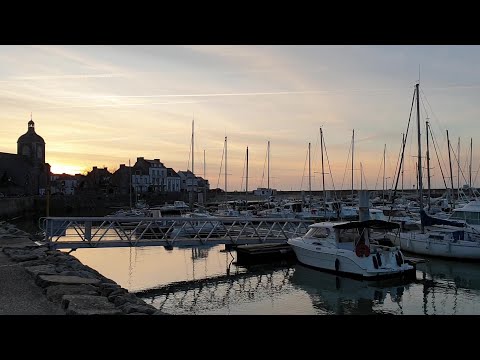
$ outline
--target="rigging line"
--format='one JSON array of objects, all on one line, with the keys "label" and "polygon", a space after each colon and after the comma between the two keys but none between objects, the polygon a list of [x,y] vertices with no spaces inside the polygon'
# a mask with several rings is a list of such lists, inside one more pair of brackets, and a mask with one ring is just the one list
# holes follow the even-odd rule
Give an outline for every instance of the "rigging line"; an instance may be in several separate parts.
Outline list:
[{"label": "rigging line", "polygon": [[225,151],[225,143],[222,151],[222,155],[220,169],[217,181],[217,185],[216,187],[218,190],[219,186],[219,183],[222,170],[224,157]]},{"label": "rigging line", "polygon": [[245,155],[244,162],[244,166],[243,166],[241,182],[240,191],[243,191],[243,181],[245,173],[246,163],[246,153]]},{"label": "rigging line", "polygon": [[[391,208],[392,211],[393,209],[394,203],[399,181],[401,171],[400,170],[402,166],[404,159],[404,153],[406,141],[407,141],[409,128],[415,99],[416,90],[414,90],[412,100],[411,106],[407,128],[405,133],[405,137],[403,140],[402,152],[399,170],[397,173],[395,186],[391,201],[392,201]],[[392,220],[391,219],[391,215],[389,215],[388,221]]]},{"label": "rigging line", "polygon": [[[424,97],[427,102],[428,103],[428,99],[427,99],[425,94],[422,95],[424,95],[424,96],[420,98],[422,102],[422,104],[424,108],[427,115],[427,119],[429,119],[428,114],[428,113],[425,107],[425,102],[424,104],[423,99]],[[441,157],[444,166],[446,167],[445,162],[445,161],[441,155],[440,153],[440,159]],[[433,132],[432,134],[431,126],[429,126],[430,130],[430,132],[432,135],[433,138]],[[445,147],[445,143],[439,144],[442,146],[442,148]],[[423,90],[421,88],[422,94],[423,92]],[[433,108],[432,110],[432,114],[434,114],[433,112]],[[429,103],[428,105],[430,106],[431,109],[431,107]],[[431,125],[431,122],[430,123]]]},{"label": "rigging line", "polygon": [[[403,146],[403,144],[401,144],[399,151],[399,153],[397,159],[397,165],[396,163],[394,174],[401,171],[400,163],[400,159]],[[392,177],[392,180],[391,189],[393,189],[395,177]]]},{"label": "rigging line", "polygon": [[369,190],[367,180],[365,176],[365,172],[363,170],[363,177],[365,185],[365,187],[367,191]]},{"label": "rigging line", "polygon": [[349,162],[350,157],[350,153],[352,149],[352,141],[350,141],[349,153],[348,154],[347,159],[343,176],[341,187],[340,191],[343,191],[343,187],[346,174],[347,169]]},{"label": "rigging line", "polygon": [[333,186],[334,195],[333,193],[334,200],[337,200],[337,196],[332,173],[330,164],[327,150],[326,146],[326,142],[324,137],[323,142],[323,143],[325,151],[327,162],[331,179],[332,183],[332,188]]},{"label": "rigging line", "polygon": [[[392,160],[388,152],[386,154],[387,159],[386,161],[389,166],[388,166],[390,169],[391,171],[392,166],[391,161],[392,163]],[[391,185],[390,190],[393,189],[394,182],[394,178],[392,175],[392,181]],[[395,166],[395,173],[396,171],[399,160],[397,157],[397,164]],[[387,185],[387,181],[385,181],[385,185]]]},{"label": "rigging line", "polygon": [[[456,154],[451,145],[450,143],[450,149],[451,147],[454,156],[454,160],[456,160],[457,165],[459,162],[459,160]],[[461,167],[459,169],[463,179],[465,182],[466,184],[467,182],[465,175],[462,170]]]},{"label": "rigging line", "polygon": [[190,141],[190,145],[189,150],[190,148],[189,153],[189,155],[187,165],[186,167],[188,172],[189,168],[190,160],[192,149],[191,143]]},{"label": "rigging line", "polygon": [[[317,145],[319,150],[320,148],[319,139],[320,135],[318,134],[317,133],[316,141],[313,148],[312,165],[311,173],[315,174],[315,163],[317,160],[317,155],[318,157],[317,150]],[[312,188],[312,192],[313,191],[315,179],[317,177],[313,176]],[[319,177],[319,185],[321,188],[321,177]],[[320,155],[318,158],[318,162],[320,162]],[[321,166],[322,165],[318,165],[320,169]]]},{"label": "rigging line", "polygon": [[380,173],[383,167],[383,152],[382,154],[379,170],[378,172],[376,181],[374,191],[378,190],[377,189],[377,186]]},{"label": "rigging line", "polygon": [[300,190],[301,192],[303,189],[303,182],[305,175],[305,170],[308,158],[308,149],[307,151],[304,165],[304,169],[303,170],[301,183]]},{"label": "rigging line", "polygon": [[[444,183],[445,189],[448,189],[443,171],[442,166],[440,162],[440,158],[438,153],[437,151],[437,147],[436,143],[435,138],[430,127],[429,128],[432,139],[432,141],[434,145],[435,152],[437,157],[437,161],[439,165],[440,171],[441,171],[442,177]],[[442,160],[443,162],[443,159]]]},{"label": "rigging line", "polygon": [[480,164],[479,162],[479,166],[476,172],[475,177],[472,183],[472,187],[474,187],[474,183],[476,182],[477,177],[480,170]]},{"label": "rigging line", "polygon": [[[426,102],[430,109],[432,114],[437,122],[436,125],[438,126],[438,130],[443,133],[442,128],[446,128],[440,121],[433,110],[433,109],[428,100],[428,99],[423,91],[423,89],[420,89]],[[440,143],[442,144],[438,144],[443,148],[445,148],[445,142]]]},{"label": "rigging line", "polygon": [[264,177],[266,164],[267,161],[268,149],[267,147],[265,154],[264,164],[263,167],[261,183],[259,187],[262,188],[263,186]]}]

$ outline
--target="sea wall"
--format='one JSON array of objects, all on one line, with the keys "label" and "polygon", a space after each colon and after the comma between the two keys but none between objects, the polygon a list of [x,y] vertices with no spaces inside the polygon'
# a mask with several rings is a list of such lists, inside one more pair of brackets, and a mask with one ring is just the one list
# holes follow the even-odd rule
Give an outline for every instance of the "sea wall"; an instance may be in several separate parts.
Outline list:
[{"label": "sea wall", "polygon": [[25,214],[33,211],[35,202],[33,197],[2,197],[0,200],[0,218],[7,218],[16,216],[25,215]]}]

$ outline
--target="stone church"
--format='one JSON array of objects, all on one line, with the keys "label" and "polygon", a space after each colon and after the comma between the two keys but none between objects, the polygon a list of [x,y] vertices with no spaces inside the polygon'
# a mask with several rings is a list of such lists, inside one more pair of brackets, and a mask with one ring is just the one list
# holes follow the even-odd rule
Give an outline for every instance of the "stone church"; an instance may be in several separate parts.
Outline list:
[{"label": "stone church", "polygon": [[18,138],[17,145],[17,154],[4,153],[0,152],[0,191],[5,195],[41,195],[45,194],[49,182],[50,172],[50,165],[45,162],[45,142],[43,138],[35,132],[35,122],[31,119],[29,120],[27,132]]}]

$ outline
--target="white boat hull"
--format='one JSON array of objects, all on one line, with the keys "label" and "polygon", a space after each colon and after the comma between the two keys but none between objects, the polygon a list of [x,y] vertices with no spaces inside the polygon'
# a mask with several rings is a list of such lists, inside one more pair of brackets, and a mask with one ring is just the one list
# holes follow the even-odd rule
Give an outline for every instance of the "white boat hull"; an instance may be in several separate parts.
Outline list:
[{"label": "white boat hull", "polygon": [[395,245],[400,246],[401,250],[421,255],[445,257],[455,259],[461,259],[480,260],[480,243],[476,241],[469,241],[459,240],[454,242],[447,240],[437,240],[429,238],[426,234],[410,233],[402,233],[398,236],[387,235],[387,237],[395,243]]},{"label": "white boat hull", "polygon": [[288,241],[294,251],[299,262],[303,264],[317,269],[340,274],[369,279],[376,279],[386,277],[400,277],[414,270],[413,266],[405,263],[398,265],[395,256],[398,252],[382,253],[382,265],[377,268],[374,267],[373,254],[366,257],[357,257],[353,251],[325,247],[317,246],[303,242],[301,238],[295,238]]}]

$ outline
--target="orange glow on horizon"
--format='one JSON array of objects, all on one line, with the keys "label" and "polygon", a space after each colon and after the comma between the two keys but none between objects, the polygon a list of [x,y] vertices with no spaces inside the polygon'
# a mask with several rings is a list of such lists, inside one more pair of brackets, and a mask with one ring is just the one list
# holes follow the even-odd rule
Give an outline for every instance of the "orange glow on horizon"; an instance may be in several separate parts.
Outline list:
[{"label": "orange glow on horizon", "polygon": [[79,166],[70,165],[59,163],[58,164],[52,165],[51,166],[51,172],[54,174],[68,174],[72,175],[79,174],[85,174],[86,171],[87,170]]}]

